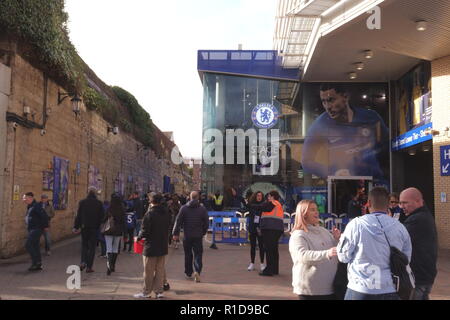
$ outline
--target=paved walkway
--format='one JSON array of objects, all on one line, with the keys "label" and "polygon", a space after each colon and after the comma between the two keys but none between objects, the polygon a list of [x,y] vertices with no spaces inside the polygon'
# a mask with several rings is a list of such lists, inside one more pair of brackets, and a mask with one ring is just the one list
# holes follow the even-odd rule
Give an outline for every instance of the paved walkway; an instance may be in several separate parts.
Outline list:
[{"label": "paved walkway", "polygon": [[[68,266],[79,263],[80,241],[79,237],[67,240],[55,245],[52,251],[52,256],[44,258],[44,270],[36,273],[26,271],[29,266],[29,257],[25,255],[6,260],[0,260],[0,298],[5,299],[99,300],[124,299],[133,299],[132,295],[140,291],[142,284],[142,261],[140,255],[125,253],[120,253],[116,267],[117,271],[111,276],[106,276],[106,259],[96,258],[94,268],[97,272],[90,274],[82,273],[81,290],[67,290],[66,283],[69,274],[65,274]],[[170,248],[167,264],[167,272],[171,290],[166,292],[166,299],[201,300],[243,300],[247,299],[264,300],[281,299],[285,300],[296,299],[291,288],[291,262],[287,245],[280,245],[280,275],[275,277],[260,277],[257,270],[248,273],[246,269],[249,261],[249,245],[242,246],[219,244],[219,250],[212,250],[206,242],[204,248],[204,269],[202,275],[202,283],[197,283],[184,279],[183,269],[184,259],[183,250]],[[440,256],[438,277],[432,293],[432,299],[450,299],[450,252],[442,252]]]}]

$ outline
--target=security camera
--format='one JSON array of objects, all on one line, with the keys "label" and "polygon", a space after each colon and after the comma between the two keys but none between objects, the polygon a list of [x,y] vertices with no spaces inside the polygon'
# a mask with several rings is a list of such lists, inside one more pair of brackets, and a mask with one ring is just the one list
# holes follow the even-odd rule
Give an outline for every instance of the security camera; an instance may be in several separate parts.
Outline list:
[{"label": "security camera", "polygon": [[44,129],[43,128],[40,132],[40,135],[43,136],[46,134],[46,130]]},{"label": "security camera", "polygon": [[14,129],[18,128],[19,124],[18,126],[18,123],[14,122],[13,121],[12,126]]}]

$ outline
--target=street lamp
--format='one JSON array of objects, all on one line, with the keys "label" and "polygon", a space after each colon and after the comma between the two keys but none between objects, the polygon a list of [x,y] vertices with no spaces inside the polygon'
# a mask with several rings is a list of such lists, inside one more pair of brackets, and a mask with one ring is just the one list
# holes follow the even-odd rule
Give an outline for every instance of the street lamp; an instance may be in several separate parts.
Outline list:
[{"label": "street lamp", "polygon": [[73,94],[74,95],[64,92],[62,92],[58,90],[58,105],[59,105],[68,97],[72,96],[71,102],[72,104],[72,111],[77,115],[80,113],[81,99],[77,93]]}]

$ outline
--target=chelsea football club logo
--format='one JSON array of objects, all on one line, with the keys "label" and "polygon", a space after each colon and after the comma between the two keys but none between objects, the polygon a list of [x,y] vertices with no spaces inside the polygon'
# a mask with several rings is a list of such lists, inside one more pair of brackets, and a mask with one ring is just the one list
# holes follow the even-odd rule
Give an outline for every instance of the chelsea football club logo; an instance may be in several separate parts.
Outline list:
[{"label": "chelsea football club logo", "polygon": [[277,109],[273,104],[267,103],[261,103],[254,107],[252,114],[252,120],[255,126],[260,128],[267,129],[271,128],[277,124],[279,113]]}]

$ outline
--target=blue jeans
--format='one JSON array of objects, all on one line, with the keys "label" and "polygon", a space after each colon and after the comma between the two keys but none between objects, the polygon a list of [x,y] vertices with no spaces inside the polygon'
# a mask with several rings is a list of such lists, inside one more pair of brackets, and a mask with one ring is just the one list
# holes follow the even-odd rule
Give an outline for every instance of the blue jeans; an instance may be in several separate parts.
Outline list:
[{"label": "blue jeans", "polygon": [[[185,275],[191,276],[194,271],[200,274],[202,270],[202,262],[203,244],[202,242],[203,238],[186,238],[183,240],[183,244],[185,256]],[[193,269],[194,266],[194,270]]]},{"label": "blue jeans", "polygon": [[431,285],[416,285],[414,292],[413,300],[429,300],[429,295],[431,291],[432,287],[432,283]]},{"label": "blue jeans", "polygon": [[118,253],[119,251],[120,242],[122,237],[120,236],[113,236],[105,235],[106,248],[107,253]]},{"label": "blue jeans", "polygon": [[358,292],[347,288],[347,289],[344,300],[400,300],[400,299],[397,293],[377,294],[367,294]]},{"label": "blue jeans", "polygon": [[28,236],[25,247],[31,257],[32,263],[33,266],[42,264],[40,249],[40,239],[43,232],[43,230],[39,229],[32,229],[34,230],[29,230]]}]

